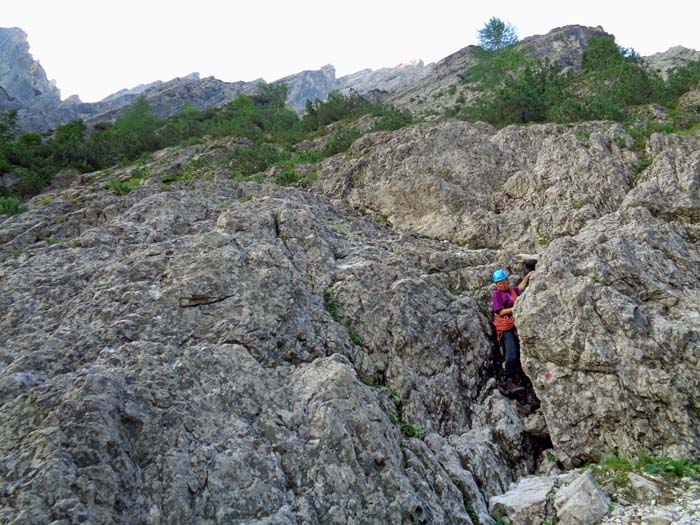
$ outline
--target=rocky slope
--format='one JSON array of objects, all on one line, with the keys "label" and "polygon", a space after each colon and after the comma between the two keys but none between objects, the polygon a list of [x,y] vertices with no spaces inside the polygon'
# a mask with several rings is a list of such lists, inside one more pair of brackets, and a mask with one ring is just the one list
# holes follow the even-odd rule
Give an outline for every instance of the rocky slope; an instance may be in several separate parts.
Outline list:
[{"label": "rocky slope", "polygon": [[[441,122],[364,135],[347,152],[323,161],[310,191],[234,180],[226,160],[232,148],[247,147],[232,140],[160,151],[142,165],[84,176],[71,187],[35,198],[30,211],[0,222],[1,361],[0,515],[4,523],[350,523],[493,523],[488,508],[521,476],[568,466],[609,453],[631,457],[638,451],[698,459],[700,451],[697,369],[700,345],[698,280],[692,275],[700,261],[698,136],[653,135],[644,153],[630,150],[631,139],[618,124],[599,122],[571,127],[548,125],[494,129],[482,124]],[[517,310],[524,366],[537,396],[509,402],[493,389],[500,363],[487,316],[491,273],[497,266],[520,272],[515,256],[522,249],[541,254],[537,271]],[[104,188],[108,179],[140,177],[141,186],[124,197]],[[190,168],[199,180],[172,183]],[[637,174],[640,155],[652,163]]]},{"label": "rocky slope", "polygon": [[542,253],[537,275],[518,312],[525,367],[540,400],[558,459],[569,466],[607,452],[631,457],[638,448],[676,457],[697,457],[700,452],[697,369],[700,346],[698,287],[694,273],[700,259],[698,248],[700,207],[700,139],[696,136],[653,135],[644,154],[653,162],[638,175],[638,154],[630,150],[631,139],[618,124],[592,123],[569,127],[550,125],[509,127],[499,131],[482,124],[447,122],[412,127],[393,133],[367,135],[355,143],[347,157],[327,160],[317,184],[318,191],[380,216],[397,228],[472,247]]},{"label": "rocky slope", "polygon": [[2,334],[0,388],[4,418],[0,448],[2,519],[4,523],[74,522],[125,523],[297,523],[396,522],[471,523],[464,502],[488,524],[486,498],[504,491],[517,473],[532,470],[536,443],[519,422],[518,412],[486,384],[494,369],[490,328],[475,299],[449,292],[444,270],[462,268],[481,274],[507,262],[501,254],[487,250],[473,251],[397,234],[341,204],[298,190],[235,182],[223,166],[209,169],[198,183],[164,187],[163,178],[195,160],[217,160],[231,143],[160,152],[142,169],[148,174],[139,189],[122,198],[102,188],[108,178],[134,176],[130,169],[87,177],[74,187],[37,198],[33,209],[1,224]]},{"label": "rocky slope", "polygon": [[621,125],[612,123],[586,123],[573,126],[539,125],[524,127],[512,126],[499,131],[487,124],[446,121],[438,124],[424,124],[389,133],[369,134],[354,143],[346,157],[335,157],[322,164],[317,189],[333,198],[342,198],[355,207],[371,210],[398,228],[476,248],[507,249],[519,251],[537,250],[554,238],[577,233],[589,220],[615,210],[631,187],[638,156],[628,148],[633,143]]}]

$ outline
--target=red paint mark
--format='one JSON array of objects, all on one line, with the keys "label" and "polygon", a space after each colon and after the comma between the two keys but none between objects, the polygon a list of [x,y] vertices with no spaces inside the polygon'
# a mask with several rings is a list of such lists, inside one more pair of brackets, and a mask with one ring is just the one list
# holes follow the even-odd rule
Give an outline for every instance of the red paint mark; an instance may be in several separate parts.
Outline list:
[{"label": "red paint mark", "polygon": [[553,374],[551,372],[547,372],[545,377],[546,377],[547,380],[551,380],[553,378]]}]

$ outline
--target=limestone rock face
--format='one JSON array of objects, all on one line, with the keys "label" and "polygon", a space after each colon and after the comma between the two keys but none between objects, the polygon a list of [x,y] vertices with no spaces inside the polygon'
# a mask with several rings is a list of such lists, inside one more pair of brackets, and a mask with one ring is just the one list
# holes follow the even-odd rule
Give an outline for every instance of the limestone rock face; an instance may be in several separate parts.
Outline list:
[{"label": "limestone rock face", "polygon": [[651,55],[642,58],[643,63],[650,69],[666,79],[669,73],[674,69],[681,67],[692,61],[700,60],[700,52],[693,49],[689,49],[682,46],[674,46],[665,51]]},{"label": "limestone rock face", "polygon": [[568,485],[558,490],[554,498],[554,504],[559,522],[563,525],[595,525],[608,514],[611,501],[598,485],[590,472],[585,472]]},{"label": "limestone rock face", "polygon": [[287,100],[290,107],[291,107],[301,114],[305,111],[306,101],[325,100],[331,92],[340,88],[341,84],[336,77],[336,71],[334,67],[329,64],[318,70],[303,71],[280,79],[275,82],[286,84],[288,88],[288,96]]},{"label": "limestone rock face", "polygon": [[557,454],[571,464],[606,451],[633,457],[640,447],[656,454],[677,457],[697,457],[700,452],[699,388],[698,375],[700,352],[700,292],[696,274],[700,259],[698,219],[700,215],[700,138],[657,134],[650,139],[649,151],[654,163],[641,173],[635,187],[625,196],[620,209],[586,226],[577,236],[555,240],[540,258],[537,275],[516,311],[523,348],[524,367],[536,388]]},{"label": "limestone rock face", "polygon": [[360,71],[339,78],[342,83],[342,91],[354,91],[362,94],[374,91],[387,92],[394,91],[404,86],[412,84],[418,81],[430,72],[434,66],[434,64],[425,65],[422,60],[417,60],[406,63],[397,65],[393,67],[382,68],[375,70],[368,69]]},{"label": "limestone rock face", "polygon": [[580,67],[583,52],[589,39],[593,37],[612,36],[601,27],[588,27],[577,25],[570,25],[550,30],[546,35],[536,35],[525,38],[517,44],[518,48],[530,57],[537,58],[543,58],[560,65],[565,69]]},{"label": "limestone rock face", "polygon": [[19,107],[44,107],[60,103],[60,92],[48,79],[44,70],[39,62],[35,61],[29,52],[29,46],[26,33],[18,28],[0,28],[0,88],[6,96],[0,97],[0,109],[15,109]]},{"label": "limestone rock face", "polygon": [[364,136],[353,144],[348,156],[330,158],[321,169],[317,189],[333,198],[343,198],[354,207],[375,212],[399,230],[410,231],[478,248],[506,248],[515,251],[535,251],[555,238],[576,233],[589,221],[615,210],[630,187],[638,157],[626,147],[632,140],[618,123],[589,123],[571,127],[553,125],[511,126],[499,131],[483,123],[443,122],[405,128],[394,133],[376,133]]},{"label": "limestone rock face", "polygon": [[[446,437],[477,428],[498,437],[487,444],[503,479],[512,480],[515,464],[525,461],[523,427],[516,412],[493,401],[490,420],[481,415],[482,391],[492,371],[492,349],[486,322],[473,298],[453,294],[433,273],[435,252],[468,265],[469,250],[396,234],[339,203],[303,191],[248,183],[238,184],[221,173],[203,181],[163,188],[162,176],[170,167],[208,153],[204,146],[161,151],[139,169],[150,174],[137,189],[122,198],[101,188],[108,177],[130,177],[130,169],[92,176],[51,194],[51,201],[0,223],[0,328],[2,332],[0,384],[0,504],[4,523],[191,523],[254,522],[267,523],[471,523],[465,501],[489,524],[484,496],[473,472],[485,470],[478,455],[470,467]],[[473,264],[481,265],[489,254],[476,254]]]}]

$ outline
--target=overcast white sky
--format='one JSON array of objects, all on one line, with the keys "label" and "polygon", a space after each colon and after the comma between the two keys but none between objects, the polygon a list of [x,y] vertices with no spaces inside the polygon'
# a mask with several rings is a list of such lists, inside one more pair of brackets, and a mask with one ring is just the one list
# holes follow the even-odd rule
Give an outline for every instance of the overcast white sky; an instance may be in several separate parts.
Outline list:
[{"label": "overcast white sky", "polygon": [[521,38],[569,24],[598,25],[616,35],[618,44],[636,49],[642,56],[663,51],[676,44],[700,50],[700,2],[685,0],[668,0],[648,6],[640,1],[590,0],[580,2],[523,0],[448,1],[318,0],[217,1],[137,0],[0,0],[0,27],[20,27],[28,34],[31,54],[41,63],[50,79],[55,79],[64,98],[77,93],[83,101],[96,101],[116,91],[157,80],[167,80],[194,72],[228,81],[263,79],[270,81],[307,69],[317,69],[328,63],[335,65],[338,77],[362,69],[392,66],[413,59],[422,59],[427,63],[436,61],[476,41],[476,31],[493,15],[513,24]]}]

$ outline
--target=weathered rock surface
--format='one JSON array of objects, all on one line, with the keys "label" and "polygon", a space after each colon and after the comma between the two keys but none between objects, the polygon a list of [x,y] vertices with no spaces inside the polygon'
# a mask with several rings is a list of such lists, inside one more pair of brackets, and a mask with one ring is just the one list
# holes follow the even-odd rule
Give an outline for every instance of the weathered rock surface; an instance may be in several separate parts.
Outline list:
[{"label": "weathered rock surface", "polygon": [[491,498],[489,504],[490,511],[493,515],[507,517],[512,525],[534,525],[543,523],[548,516],[547,509],[548,498],[554,489],[557,479],[556,477],[539,477],[531,476],[522,479],[511,487],[505,494]]},{"label": "weathered rock surface", "polygon": [[[700,260],[700,156],[700,137],[653,134],[644,153],[652,165],[637,174],[640,156],[629,149],[631,139],[617,124],[589,123],[582,127],[543,126],[511,127],[499,131],[482,124],[445,122],[415,126],[392,133],[373,133],[358,140],[345,155],[329,159],[319,173],[316,190],[385,220],[397,230],[416,232],[455,243],[507,251],[542,251],[535,278],[516,311],[526,372],[533,382],[557,457],[570,467],[605,453],[633,457],[639,449],[680,458],[696,458],[700,452],[698,378],[700,343],[700,292],[695,274]],[[489,274],[484,266],[479,276],[468,270],[451,274],[458,284],[488,305],[488,293],[480,294],[478,282],[484,287]]]},{"label": "weathered rock surface", "polygon": [[529,476],[521,478],[517,483],[513,483],[505,494],[492,497],[489,501],[489,508],[492,515],[507,518],[512,525],[538,525],[544,523],[559,523],[563,525],[595,525],[609,513],[610,499],[601,489],[589,471],[581,473],[575,472],[550,476]]},{"label": "weathered rock surface", "polygon": [[611,501],[597,484],[590,472],[584,472],[569,484],[558,490],[554,496],[554,506],[558,520],[561,525],[595,525],[608,514]]},{"label": "weathered rock surface", "polygon": [[642,58],[643,63],[650,69],[666,79],[669,73],[674,69],[685,66],[689,62],[700,60],[700,52],[693,49],[689,49],[682,46],[674,46],[663,52],[658,53],[643,57]]},{"label": "weathered rock surface", "polygon": [[581,67],[582,56],[589,39],[593,37],[610,36],[601,26],[593,27],[588,27],[577,25],[570,25],[550,30],[547,34],[530,36],[520,41],[516,46],[529,57],[546,59],[561,66],[565,69]]},{"label": "weathered rock surface", "polygon": [[141,169],[148,173],[141,186],[123,198],[101,189],[108,177],[130,177],[130,169],[85,177],[70,188],[52,192],[51,202],[0,223],[0,288],[1,371],[0,496],[3,523],[301,523],[470,523],[468,509],[490,524],[480,480],[489,474],[477,454],[470,464],[450,440],[473,428],[496,437],[484,444],[507,483],[527,467],[523,426],[517,413],[494,397],[481,409],[483,388],[494,367],[487,323],[473,298],[453,294],[432,272],[438,260],[483,266],[493,255],[396,234],[338,203],[302,191],[247,183],[238,184],[219,171],[187,185],[163,187],[162,176],[183,162],[217,150],[197,146],[162,151]]},{"label": "weathered rock surface", "polygon": [[700,407],[698,375],[700,352],[700,289],[696,275],[700,259],[698,220],[700,216],[700,138],[696,136],[653,135],[647,151],[654,162],[640,174],[636,185],[625,197],[619,210],[589,224],[577,236],[557,239],[544,252],[530,289],[516,309],[523,348],[523,364],[539,396],[558,458],[570,464],[607,452],[633,457],[640,448],[662,455],[691,458],[700,456]]},{"label": "weathered rock surface", "polygon": [[409,127],[393,133],[382,132],[366,135],[354,143],[345,157],[337,156],[327,160],[319,172],[318,191],[334,198],[342,198],[355,207],[374,212],[397,228],[477,248],[507,248],[512,251],[536,251],[556,237],[575,234],[588,222],[616,209],[631,186],[638,155],[627,149],[632,140],[618,123],[588,123],[570,127],[553,125],[510,126],[499,131],[484,123],[447,122]]}]

